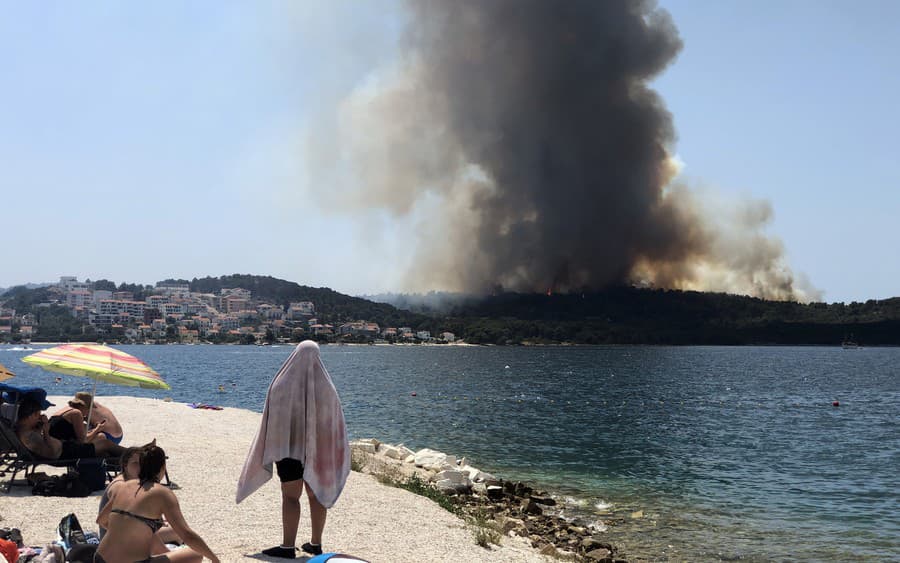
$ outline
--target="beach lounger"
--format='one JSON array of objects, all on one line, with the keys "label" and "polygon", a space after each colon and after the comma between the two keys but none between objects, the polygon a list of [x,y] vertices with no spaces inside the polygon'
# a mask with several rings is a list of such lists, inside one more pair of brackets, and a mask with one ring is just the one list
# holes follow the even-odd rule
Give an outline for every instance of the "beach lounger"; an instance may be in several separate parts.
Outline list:
[{"label": "beach lounger", "polygon": [[[36,456],[21,443],[13,428],[13,422],[16,418],[18,404],[4,403],[0,406],[0,477],[6,481],[0,484],[0,492],[7,493],[13,485],[30,485],[29,476],[33,475],[37,467],[43,465],[58,467],[65,467],[72,472],[80,459],[46,459]],[[108,482],[120,472],[118,460],[104,458]],[[16,483],[15,479],[18,474],[24,471],[25,482]]]}]

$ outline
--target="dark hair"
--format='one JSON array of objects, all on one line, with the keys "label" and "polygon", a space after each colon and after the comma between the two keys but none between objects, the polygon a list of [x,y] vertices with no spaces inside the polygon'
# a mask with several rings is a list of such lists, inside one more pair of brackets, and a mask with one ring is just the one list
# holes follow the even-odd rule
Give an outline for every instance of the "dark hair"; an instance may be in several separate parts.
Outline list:
[{"label": "dark hair", "polygon": [[21,400],[18,407],[17,422],[19,422],[35,413],[43,410],[42,407],[41,401],[32,395],[26,395]]},{"label": "dark hair", "polygon": [[141,447],[132,446],[125,448],[120,458],[120,466],[123,471],[129,460],[133,455],[142,451]]},{"label": "dark hair", "polygon": [[141,483],[148,482],[156,482],[160,472],[165,465],[166,456],[164,451],[158,446],[153,445],[142,448],[141,452],[139,478]]}]

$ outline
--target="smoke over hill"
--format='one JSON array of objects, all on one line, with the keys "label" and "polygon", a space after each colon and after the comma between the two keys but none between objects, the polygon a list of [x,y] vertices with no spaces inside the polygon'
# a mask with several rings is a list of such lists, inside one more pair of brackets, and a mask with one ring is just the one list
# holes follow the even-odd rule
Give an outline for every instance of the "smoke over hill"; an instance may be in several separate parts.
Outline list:
[{"label": "smoke over hill", "polygon": [[342,100],[335,116],[313,131],[306,162],[311,178],[330,187],[321,198],[344,209],[383,209],[398,216],[418,215],[418,253],[406,289],[437,289],[483,293],[498,286],[521,291],[557,291],[629,283],[672,288],[726,291],[776,299],[806,299],[813,296],[809,288],[799,287],[785,261],[781,243],[762,232],[773,215],[768,202],[717,202],[714,195],[673,182],[679,169],[674,154],[675,133],[670,113],[649,83],[677,57],[683,43],[669,15],[652,1],[414,0],[406,3],[409,16],[401,57],[389,67],[374,69],[368,80]]}]

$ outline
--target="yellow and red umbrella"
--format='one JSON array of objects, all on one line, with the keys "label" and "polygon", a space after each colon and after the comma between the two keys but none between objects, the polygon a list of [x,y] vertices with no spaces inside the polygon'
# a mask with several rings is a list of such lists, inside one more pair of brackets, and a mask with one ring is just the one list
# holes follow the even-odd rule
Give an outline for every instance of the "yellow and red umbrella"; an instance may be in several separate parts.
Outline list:
[{"label": "yellow and red umbrella", "polygon": [[3,365],[0,363],[0,382],[7,380],[15,376],[16,375]]},{"label": "yellow and red umbrella", "polygon": [[38,366],[44,369],[62,374],[86,377],[94,379],[94,393],[97,381],[151,389],[170,389],[170,387],[155,370],[134,356],[105,345],[65,344],[37,352],[21,359],[26,363]]}]

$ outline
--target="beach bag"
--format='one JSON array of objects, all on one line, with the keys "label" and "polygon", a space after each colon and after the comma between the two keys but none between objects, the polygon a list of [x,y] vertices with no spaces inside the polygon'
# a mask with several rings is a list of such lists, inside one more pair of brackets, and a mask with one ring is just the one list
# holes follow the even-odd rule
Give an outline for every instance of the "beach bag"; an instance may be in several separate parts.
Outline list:
[{"label": "beach bag", "polygon": [[59,542],[66,551],[70,550],[75,546],[88,543],[83,530],[77,517],[74,513],[70,513],[62,518],[58,526],[58,533],[60,540]]},{"label": "beach bag", "polygon": [[86,485],[82,483],[77,473],[68,473],[61,475],[55,475],[34,485],[32,489],[32,494],[42,496],[84,497],[90,495],[91,492]]},{"label": "beach bag", "polygon": [[104,489],[106,485],[106,462],[102,459],[79,459],[76,465],[76,470],[80,481],[92,492]]}]

